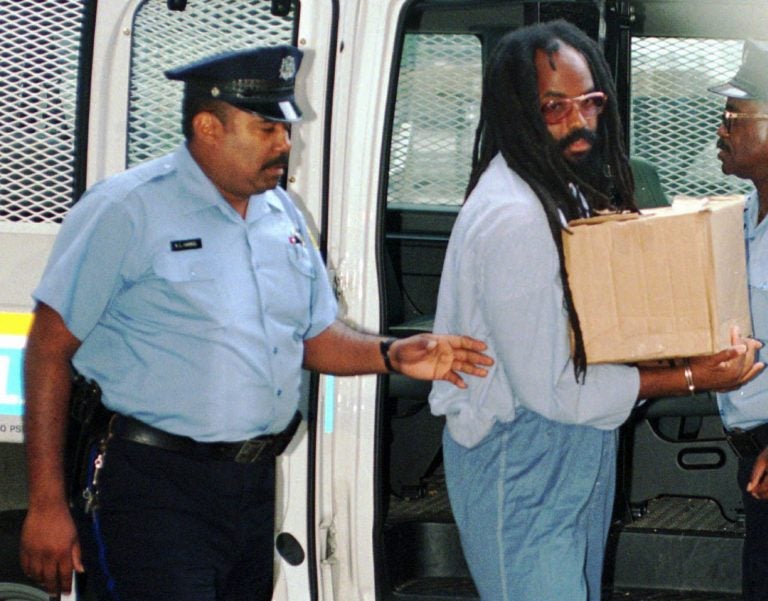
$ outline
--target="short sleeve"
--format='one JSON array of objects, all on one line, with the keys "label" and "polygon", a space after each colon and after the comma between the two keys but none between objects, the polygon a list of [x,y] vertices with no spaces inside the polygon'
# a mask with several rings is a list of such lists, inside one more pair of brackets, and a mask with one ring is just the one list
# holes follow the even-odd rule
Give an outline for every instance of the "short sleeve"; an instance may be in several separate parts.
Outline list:
[{"label": "short sleeve", "polygon": [[128,249],[132,247],[134,226],[123,205],[112,202],[101,193],[95,192],[85,196],[73,209],[66,218],[58,235],[41,281],[33,293],[34,299],[50,306],[60,314],[72,334],[81,340],[85,339],[101,317],[116,292],[122,285],[121,271]]}]

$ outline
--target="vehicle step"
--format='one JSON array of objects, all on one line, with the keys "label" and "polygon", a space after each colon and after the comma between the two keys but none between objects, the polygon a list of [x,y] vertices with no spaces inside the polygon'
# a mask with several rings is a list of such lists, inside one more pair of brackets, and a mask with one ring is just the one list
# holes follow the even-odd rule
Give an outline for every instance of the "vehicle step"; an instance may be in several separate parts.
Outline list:
[{"label": "vehicle step", "polygon": [[[717,503],[707,499],[669,497],[656,499],[648,503],[646,513],[639,519],[615,529],[609,542],[607,566],[613,567],[613,573],[607,575],[615,590],[651,590],[673,594],[685,591],[686,597],[646,597],[649,599],[695,599],[711,597],[692,597],[690,591],[697,591],[702,594],[739,594],[741,590],[741,552],[743,544],[743,524],[725,519]],[[624,596],[613,599],[645,599],[645,597]]]}]

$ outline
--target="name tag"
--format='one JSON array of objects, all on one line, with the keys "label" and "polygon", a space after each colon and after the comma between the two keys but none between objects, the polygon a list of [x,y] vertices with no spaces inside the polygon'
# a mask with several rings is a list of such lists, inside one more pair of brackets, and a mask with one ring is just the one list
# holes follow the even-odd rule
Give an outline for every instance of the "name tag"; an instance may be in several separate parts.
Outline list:
[{"label": "name tag", "polygon": [[198,249],[202,248],[202,240],[198,238],[197,239],[179,240],[171,241],[170,245],[172,251],[182,251],[189,250]]}]

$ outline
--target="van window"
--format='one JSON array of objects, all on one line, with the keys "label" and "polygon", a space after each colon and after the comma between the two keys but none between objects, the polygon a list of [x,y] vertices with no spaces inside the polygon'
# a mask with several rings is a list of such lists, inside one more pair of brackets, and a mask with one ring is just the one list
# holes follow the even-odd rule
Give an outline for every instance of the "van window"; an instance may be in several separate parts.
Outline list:
[{"label": "van window", "polygon": [[67,211],[71,200],[74,179],[75,113],[83,4],[82,0],[17,0],[0,4],[0,37],[3,41],[3,51],[0,55],[0,112],[3,116],[3,125],[0,129],[0,147],[3,153],[0,168],[0,222],[59,222]]},{"label": "van window", "polygon": [[405,34],[401,59],[391,143],[387,197],[388,206],[404,204],[431,205],[458,205],[462,202],[471,167],[471,154],[479,113],[482,72],[482,47],[479,39],[475,35],[445,34]]},{"label": "van window", "polygon": [[717,129],[725,102],[723,97],[709,92],[707,88],[726,81],[735,73],[740,63],[743,42],[739,40],[700,39],[659,37],[633,37],[631,49],[631,90],[630,153],[633,157],[648,160],[656,166],[663,189],[669,197],[679,194],[698,196],[732,193],[749,189],[749,183],[731,176],[727,177],[722,174],[715,147]]},{"label": "van window", "polygon": [[163,73],[167,69],[216,53],[262,45],[290,44],[293,40],[294,12],[285,17],[271,15],[271,2],[232,2],[228,0],[209,0],[205,2],[189,2],[184,11],[169,11],[166,0],[148,0],[135,12],[132,39],[128,137],[128,166],[165,154],[173,150],[181,141],[180,110],[183,87],[179,82],[167,80]]}]

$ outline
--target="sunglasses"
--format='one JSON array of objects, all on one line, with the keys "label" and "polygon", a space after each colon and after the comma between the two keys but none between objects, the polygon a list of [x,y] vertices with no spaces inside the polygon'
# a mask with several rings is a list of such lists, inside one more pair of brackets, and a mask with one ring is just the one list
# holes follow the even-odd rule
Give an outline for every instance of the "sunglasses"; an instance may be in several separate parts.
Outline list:
[{"label": "sunglasses", "polygon": [[733,112],[725,109],[722,114],[722,124],[729,135],[730,135],[734,119],[754,119],[758,120],[763,119],[768,119],[768,113],[755,113]]},{"label": "sunglasses", "polygon": [[607,102],[607,95],[603,92],[597,91],[574,97],[556,98],[549,100],[541,105],[541,113],[546,123],[551,125],[562,121],[570,115],[575,107],[583,117],[588,118],[595,117],[602,113]]}]

